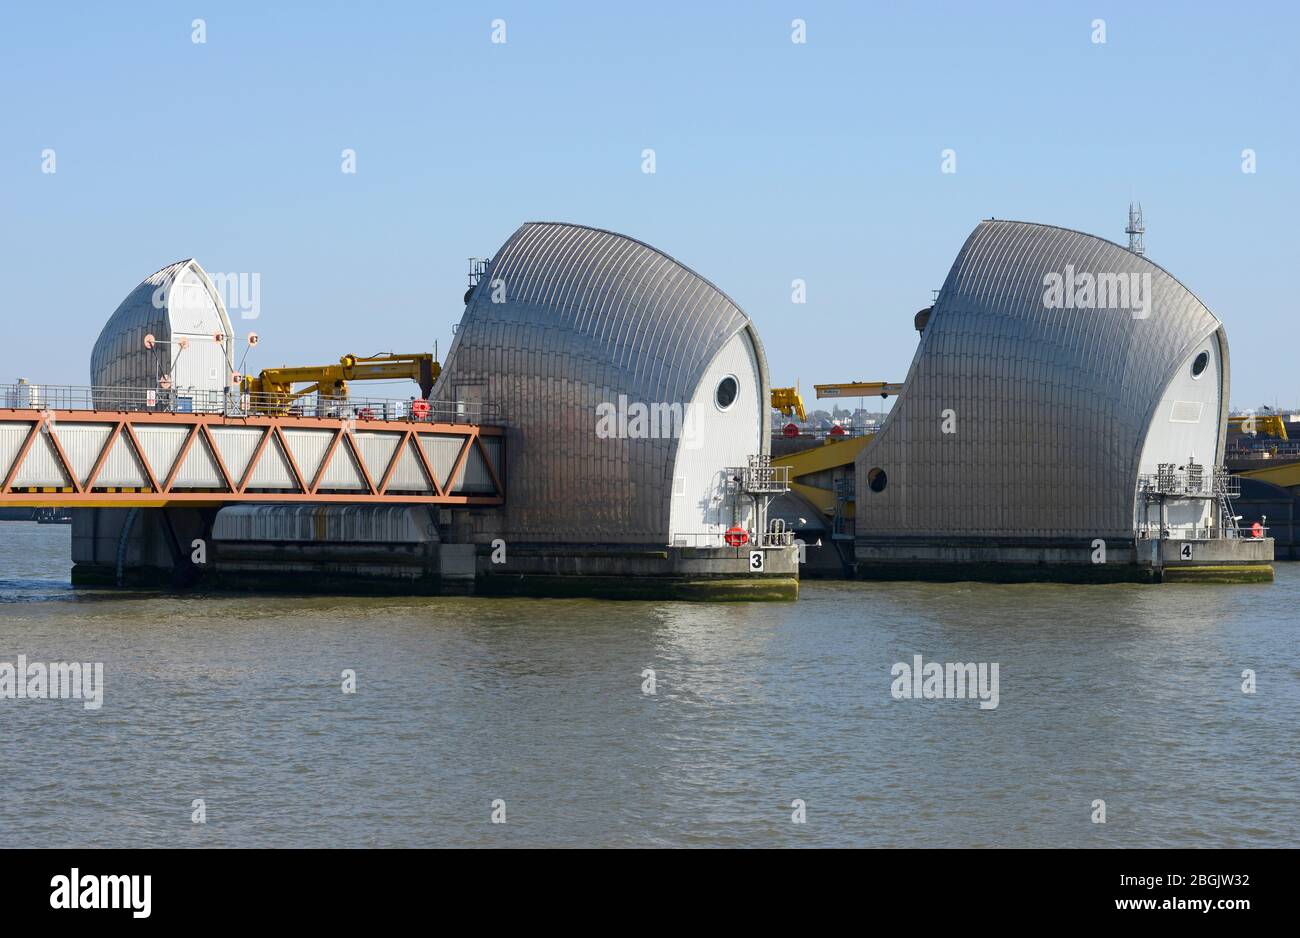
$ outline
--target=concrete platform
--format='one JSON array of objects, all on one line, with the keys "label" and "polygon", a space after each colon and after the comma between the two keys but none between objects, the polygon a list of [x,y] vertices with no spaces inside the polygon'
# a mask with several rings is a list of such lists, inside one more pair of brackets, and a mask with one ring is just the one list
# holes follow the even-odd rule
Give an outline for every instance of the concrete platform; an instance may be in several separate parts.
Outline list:
[{"label": "concrete platform", "polygon": [[1150,583],[1175,582],[1273,582],[1273,541],[1268,538],[1193,540],[1170,539],[1162,541],[1136,540],[1107,544],[1102,562],[1091,543],[1032,539],[1007,539],[997,543],[980,540],[910,538],[906,540],[857,538],[854,571],[858,579],[939,581],[1104,583],[1121,582]]},{"label": "concrete platform", "polygon": [[[445,542],[433,512],[410,506],[380,507],[236,506],[212,515],[141,509],[133,519],[125,510],[80,510],[74,525],[73,585],[102,587],[193,588],[264,592],[411,595],[511,595],[650,600],[749,601],[789,601],[798,597],[799,572],[797,547],[764,550],[762,570],[752,570],[749,548],[696,548],[614,545],[542,545]],[[190,547],[201,539],[206,545],[199,563]]]}]

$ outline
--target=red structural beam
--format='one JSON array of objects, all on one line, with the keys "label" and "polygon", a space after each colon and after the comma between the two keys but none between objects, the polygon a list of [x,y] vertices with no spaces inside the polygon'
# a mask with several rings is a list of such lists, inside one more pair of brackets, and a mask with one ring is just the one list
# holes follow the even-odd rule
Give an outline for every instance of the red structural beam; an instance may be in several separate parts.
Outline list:
[{"label": "red structural beam", "polygon": [[[236,503],[417,504],[452,506],[491,506],[504,504],[504,428],[468,424],[278,416],[231,417],[219,414],[43,410],[0,408],[0,424],[25,424],[26,436],[11,462],[0,466],[0,507],[118,507],[217,506]],[[84,480],[80,479],[58,434],[61,425],[107,424],[112,428]],[[14,486],[41,433],[47,434],[53,452],[71,486],[42,486],[39,491]],[[148,485],[129,490],[96,485],[112,449],[123,438],[128,440]],[[262,434],[244,471],[235,479],[223,459],[213,431],[223,427],[262,428]],[[161,425],[188,428],[188,433],[170,466],[152,466],[134,428]],[[321,462],[307,479],[283,431],[297,429],[331,430],[331,438]],[[192,448],[202,440],[221,474],[214,489],[177,488],[176,480]],[[251,488],[256,471],[274,441],[287,460],[294,487],[292,491]],[[366,486],[365,491],[320,491],[327,469],[345,446]],[[351,429],[392,433],[399,440],[385,466],[368,466]],[[423,437],[456,438],[462,443],[447,479],[438,478],[419,440]],[[433,490],[429,493],[389,492],[404,452],[412,452]],[[479,455],[493,486],[492,493],[451,494],[473,448]],[[486,438],[500,439],[501,466],[496,467],[482,441]]]}]

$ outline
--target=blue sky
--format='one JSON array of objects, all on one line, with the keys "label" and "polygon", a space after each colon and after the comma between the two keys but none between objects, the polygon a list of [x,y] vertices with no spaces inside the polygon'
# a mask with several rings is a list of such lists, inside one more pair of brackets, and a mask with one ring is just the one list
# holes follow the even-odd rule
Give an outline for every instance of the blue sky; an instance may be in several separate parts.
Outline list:
[{"label": "blue sky", "polygon": [[[195,256],[210,271],[260,273],[261,317],[237,324],[263,337],[250,367],[334,361],[342,354],[446,348],[462,309],[467,257],[489,255],[525,220],[564,220],[613,229],[663,249],[721,286],[756,320],[778,384],[852,380],[903,379],[916,344],[911,315],[928,303],[969,231],[986,216],[1056,223],[1121,241],[1129,199],[1144,203],[1149,256],[1183,280],[1228,326],[1235,407],[1300,403],[1300,370],[1294,366],[1295,299],[1285,280],[1297,263],[1297,89],[1300,17],[1292,3],[818,3],[225,3],[197,0],[184,4],[9,4],[0,20],[0,250],[6,294],[0,379],[87,384],[90,349],[105,319],[143,276],[180,257]],[[807,304],[790,303],[792,279],[807,281]],[[957,173],[940,173],[942,149],[957,151]],[[807,21],[807,44],[791,43],[792,19]],[[342,149],[356,150],[357,173],[340,172]],[[1257,151],[1257,173],[1240,171],[1244,148]],[[193,18],[206,20],[206,44],[191,42]],[[641,172],[643,148],[656,150],[656,173]],[[506,43],[490,42],[495,18],[506,20]],[[41,172],[44,149],[55,149],[57,172]],[[1091,42],[1096,18],[1106,20],[1106,44]]]}]

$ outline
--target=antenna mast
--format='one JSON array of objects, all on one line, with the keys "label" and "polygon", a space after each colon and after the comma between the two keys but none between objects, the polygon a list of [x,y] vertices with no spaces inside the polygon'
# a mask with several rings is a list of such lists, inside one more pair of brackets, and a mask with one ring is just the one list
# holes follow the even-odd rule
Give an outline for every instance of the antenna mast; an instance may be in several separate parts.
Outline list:
[{"label": "antenna mast", "polygon": [[1145,229],[1141,204],[1130,202],[1128,225],[1125,230],[1129,237],[1128,250],[1138,255],[1145,255],[1144,237]]}]

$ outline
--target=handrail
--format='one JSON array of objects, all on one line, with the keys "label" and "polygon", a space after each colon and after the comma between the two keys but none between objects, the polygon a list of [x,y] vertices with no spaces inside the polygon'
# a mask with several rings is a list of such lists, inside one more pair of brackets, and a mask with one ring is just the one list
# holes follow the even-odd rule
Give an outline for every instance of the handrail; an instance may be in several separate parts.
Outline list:
[{"label": "handrail", "polygon": [[1191,464],[1185,469],[1179,469],[1170,464],[1163,464],[1157,473],[1141,474],[1138,478],[1138,493],[1144,496],[1183,496],[1209,498],[1224,497],[1234,498],[1240,496],[1240,477],[1227,472],[1224,466],[1208,466]]},{"label": "handrail", "polygon": [[358,397],[334,398],[317,394],[290,401],[274,393],[241,393],[235,388],[216,390],[176,388],[157,389],[93,386],[43,385],[21,382],[0,386],[0,407],[27,410],[72,410],[167,413],[207,413],[238,417],[266,415],[347,419],[478,424],[494,422],[501,411],[496,404],[486,402],[428,401],[418,398],[401,399]]}]

